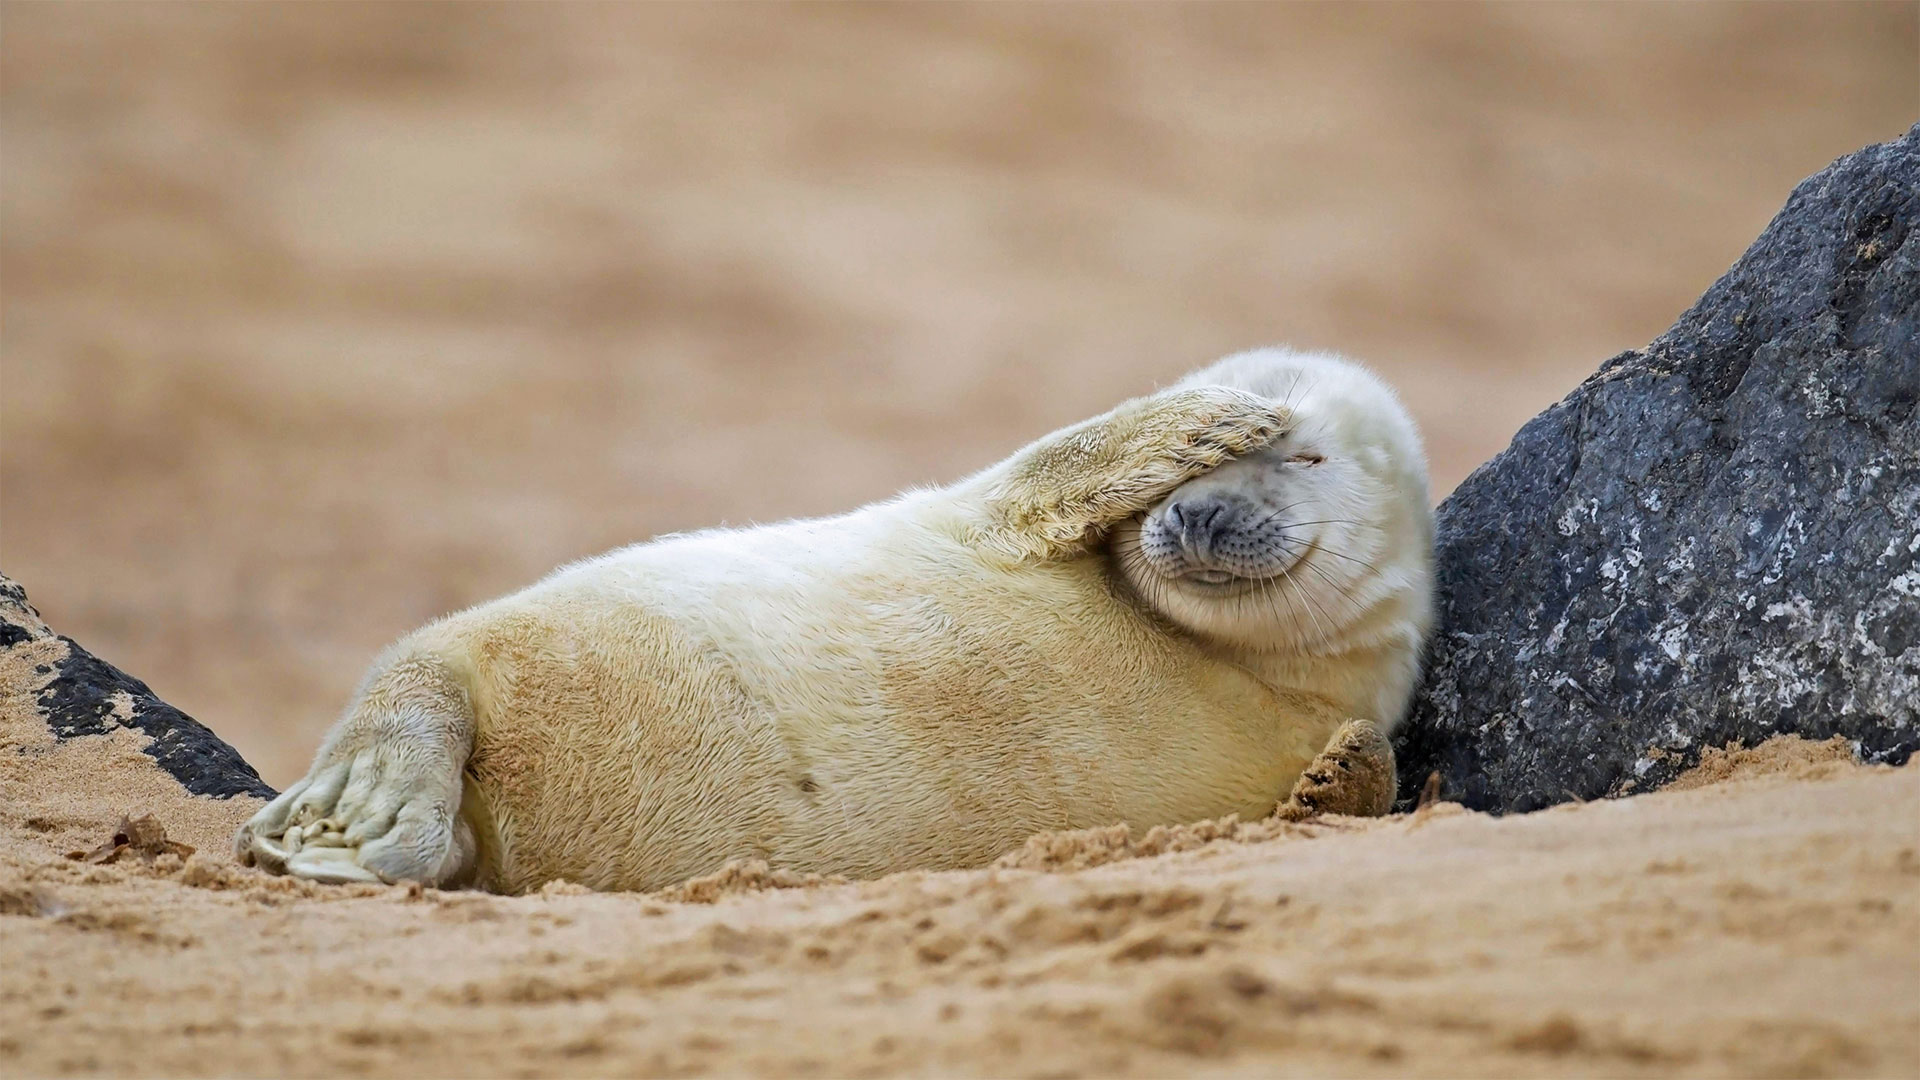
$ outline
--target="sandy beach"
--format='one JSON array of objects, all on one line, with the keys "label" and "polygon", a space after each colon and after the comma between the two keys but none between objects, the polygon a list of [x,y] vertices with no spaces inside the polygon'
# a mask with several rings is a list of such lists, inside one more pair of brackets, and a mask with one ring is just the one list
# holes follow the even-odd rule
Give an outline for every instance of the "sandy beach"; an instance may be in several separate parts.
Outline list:
[{"label": "sandy beach", "polygon": [[[1920,1056],[1920,770],[1853,765],[1845,744],[1778,739],[1750,752],[1715,753],[1667,792],[1495,819],[1444,803],[1387,819],[1204,824],[1131,837],[1122,829],[1040,836],[993,868],[848,883],[805,881],[744,864],[655,896],[596,894],[562,882],[523,898],[379,886],[321,886],[237,868],[226,851],[231,831],[259,803],[192,798],[151,765],[131,731],[56,744],[33,717],[6,716],[0,734],[27,750],[0,758],[0,1072],[9,1075],[1007,1075],[1914,1076]],[[150,814],[193,853],[85,862],[125,815]]]}]

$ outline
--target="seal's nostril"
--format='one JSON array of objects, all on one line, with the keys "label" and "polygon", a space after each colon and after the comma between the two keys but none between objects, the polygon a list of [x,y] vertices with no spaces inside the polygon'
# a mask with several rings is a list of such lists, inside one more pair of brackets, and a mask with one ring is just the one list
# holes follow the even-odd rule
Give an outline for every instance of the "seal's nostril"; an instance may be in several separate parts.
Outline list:
[{"label": "seal's nostril", "polygon": [[1225,514],[1226,506],[1222,502],[1210,500],[1194,500],[1175,503],[1168,507],[1164,515],[1167,526],[1178,536],[1181,544],[1190,554],[1204,559],[1210,557],[1215,541],[1230,522],[1231,515]]},{"label": "seal's nostril", "polygon": [[1211,537],[1218,532],[1218,525],[1223,524],[1221,517],[1224,507],[1217,503],[1202,505],[1187,515],[1196,533],[1203,533]]}]

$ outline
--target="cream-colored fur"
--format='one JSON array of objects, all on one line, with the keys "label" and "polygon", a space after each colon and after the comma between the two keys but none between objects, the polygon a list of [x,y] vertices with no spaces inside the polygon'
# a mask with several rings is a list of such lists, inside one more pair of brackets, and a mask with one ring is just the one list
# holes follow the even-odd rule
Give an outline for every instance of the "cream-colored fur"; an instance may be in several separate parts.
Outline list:
[{"label": "cream-colored fur", "polygon": [[[567,567],[526,590],[443,619],[408,636],[382,656],[306,776],[248,822],[235,841],[242,859],[319,880],[416,880],[522,892],[558,877],[606,889],[653,889],[749,856],[792,870],[854,875],[983,864],[1044,829],[1183,822],[1230,813],[1264,817],[1348,717],[1398,720],[1427,623],[1430,540],[1423,464],[1406,415],[1376,381],[1339,361],[1269,350],[1228,359],[1176,386],[1040,440],[1000,464],[947,488],[916,492],[839,517],[665,537]],[[1324,429],[1319,447],[1358,463],[1317,494],[1374,523],[1351,556],[1378,569],[1349,575],[1341,601],[1321,595],[1320,632],[1295,631],[1296,612],[1207,622],[1204,597],[1172,594],[1124,567],[1120,539],[1186,485]]]},{"label": "cream-colored fur", "polygon": [[[1259,350],[1227,358],[1182,380],[1176,387],[1227,384],[1280,401],[1291,413],[1287,430],[1271,444],[1180,486],[1145,514],[1118,525],[1113,544],[1120,574],[1165,615],[1277,686],[1312,687],[1354,716],[1378,721],[1389,732],[1401,720],[1418,676],[1421,651],[1432,622],[1432,522],[1424,453],[1416,428],[1390,389],[1363,368],[1335,356]],[[1220,589],[1163,573],[1210,560],[1177,549],[1165,520],[1170,505],[1225,504],[1238,521],[1222,527],[1213,562],[1262,576]]]}]

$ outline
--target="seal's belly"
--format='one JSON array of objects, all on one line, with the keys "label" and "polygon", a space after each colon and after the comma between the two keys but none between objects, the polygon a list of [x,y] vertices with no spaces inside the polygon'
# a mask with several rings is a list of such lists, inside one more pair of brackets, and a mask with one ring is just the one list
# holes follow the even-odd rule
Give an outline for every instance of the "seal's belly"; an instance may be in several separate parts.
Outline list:
[{"label": "seal's belly", "polygon": [[1153,624],[1106,589],[1096,560],[1007,569],[976,562],[965,548],[930,552],[939,572],[893,558],[864,560],[863,546],[836,535],[805,559],[811,535],[778,537],[781,528],[753,531],[717,565],[711,537],[699,546],[701,564],[683,566],[672,542],[638,548],[498,603],[466,650],[476,658],[478,739],[470,774],[492,822],[482,873],[498,887],[517,891],[559,876],[604,888],[654,888],[751,856],[794,870],[865,877],[903,869],[981,865],[1045,829],[1172,823],[1232,813],[1265,815],[1341,720],[1316,701],[1286,698]]},{"label": "seal's belly", "polygon": [[1039,831],[1127,822],[1141,827],[1236,813],[1266,815],[1331,731],[1329,723],[1299,724],[1274,694],[1243,671],[1167,645],[1164,634],[1100,593],[1061,595],[1045,581],[996,584],[1024,595],[995,597],[992,619],[963,609],[969,598],[923,598],[909,610],[892,612],[875,654],[874,709],[782,711],[779,725],[791,753],[803,760],[819,791],[789,834],[785,850],[803,861],[840,864],[850,873],[877,873],[905,867],[955,867],[986,863]]}]

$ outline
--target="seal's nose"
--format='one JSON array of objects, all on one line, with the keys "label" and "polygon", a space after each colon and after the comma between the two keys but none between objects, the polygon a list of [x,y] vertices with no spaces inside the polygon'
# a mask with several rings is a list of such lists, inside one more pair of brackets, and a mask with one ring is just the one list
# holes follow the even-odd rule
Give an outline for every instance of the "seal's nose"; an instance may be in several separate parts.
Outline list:
[{"label": "seal's nose", "polygon": [[1212,498],[1201,497],[1180,500],[1169,505],[1163,515],[1167,525],[1178,537],[1181,545],[1192,558],[1203,561],[1210,559],[1216,542],[1231,524],[1234,516],[1225,501]]}]

